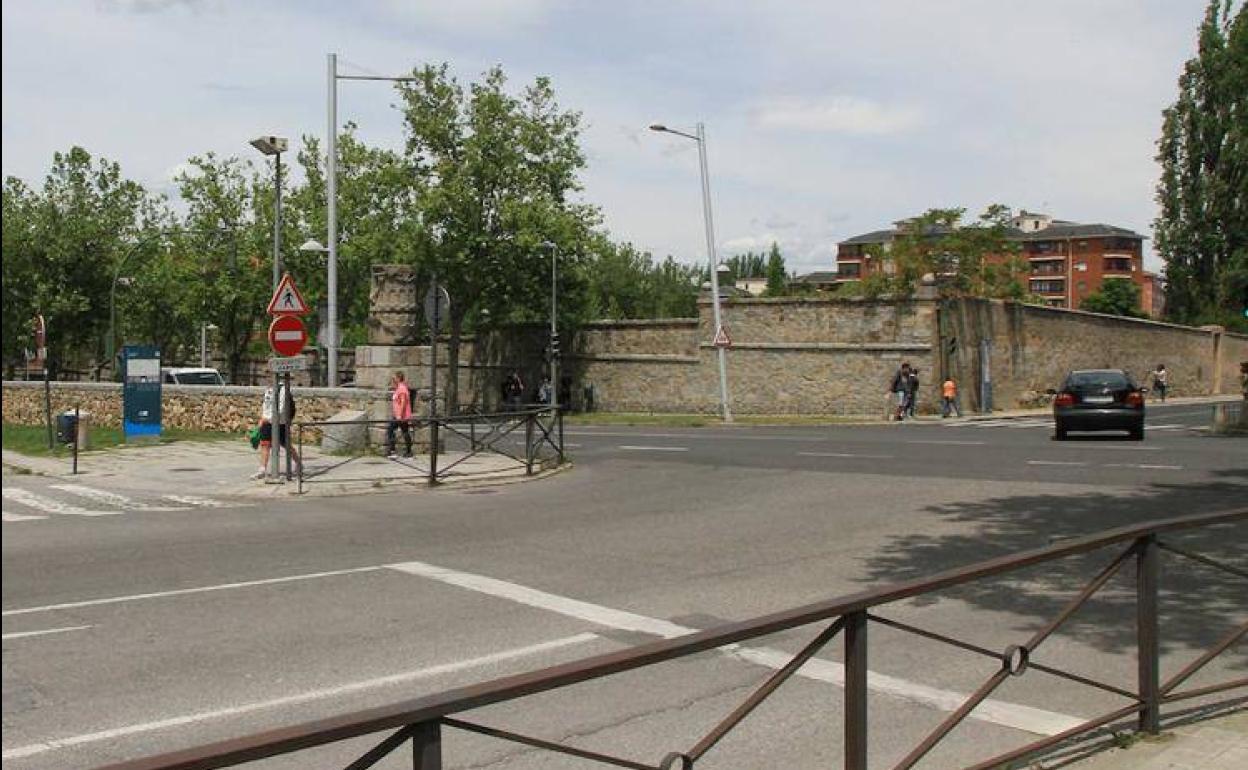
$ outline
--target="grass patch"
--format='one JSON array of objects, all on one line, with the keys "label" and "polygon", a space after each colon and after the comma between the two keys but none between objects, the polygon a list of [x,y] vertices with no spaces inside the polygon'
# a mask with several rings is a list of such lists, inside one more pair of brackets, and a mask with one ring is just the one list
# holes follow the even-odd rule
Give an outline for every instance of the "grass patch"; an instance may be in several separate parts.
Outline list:
[{"label": "grass patch", "polygon": [[[47,443],[47,431],[45,426],[33,426],[4,423],[2,427],[2,444],[4,449],[31,456],[66,457],[72,455],[72,446],[56,444],[49,450]],[[241,434],[223,432],[196,430],[170,429],[161,434],[159,444],[163,445],[176,443],[233,440],[246,440]],[[120,428],[104,426],[90,426],[91,451],[123,448],[127,446]]]}]

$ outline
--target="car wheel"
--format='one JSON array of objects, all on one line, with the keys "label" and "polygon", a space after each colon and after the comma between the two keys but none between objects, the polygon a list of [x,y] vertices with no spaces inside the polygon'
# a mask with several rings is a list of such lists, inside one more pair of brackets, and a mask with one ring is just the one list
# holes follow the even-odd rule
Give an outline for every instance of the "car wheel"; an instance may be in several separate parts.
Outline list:
[{"label": "car wheel", "polygon": [[1144,426],[1142,422],[1130,429],[1130,439],[1134,441],[1142,441],[1144,438]]},{"label": "car wheel", "polygon": [[1055,423],[1055,428],[1054,439],[1059,441],[1067,439],[1067,429],[1063,423]]}]

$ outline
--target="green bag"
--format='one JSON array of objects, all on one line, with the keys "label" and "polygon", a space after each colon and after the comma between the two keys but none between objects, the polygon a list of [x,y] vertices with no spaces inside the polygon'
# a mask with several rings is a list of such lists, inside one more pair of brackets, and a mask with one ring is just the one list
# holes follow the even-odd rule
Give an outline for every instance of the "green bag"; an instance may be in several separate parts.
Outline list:
[{"label": "green bag", "polygon": [[247,436],[253,449],[257,449],[259,447],[261,440],[260,430],[259,426],[253,426],[248,432]]}]

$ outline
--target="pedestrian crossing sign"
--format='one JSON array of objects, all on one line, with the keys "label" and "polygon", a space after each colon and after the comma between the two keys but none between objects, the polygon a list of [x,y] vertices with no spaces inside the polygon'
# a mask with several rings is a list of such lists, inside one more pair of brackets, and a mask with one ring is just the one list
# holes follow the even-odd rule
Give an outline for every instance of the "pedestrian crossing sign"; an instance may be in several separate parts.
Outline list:
[{"label": "pedestrian crossing sign", "polygon": [[722,324],[718,328],[712,344],[716,347],[725,348],[731,347],[732,342],[727,330]]},{"label": "pedestrian crossing sign", "polygon": [[266,312],[270,315],[305,315],[311,312],[295,285],[291,276],[288,272],[283,277],[273,295]]}]

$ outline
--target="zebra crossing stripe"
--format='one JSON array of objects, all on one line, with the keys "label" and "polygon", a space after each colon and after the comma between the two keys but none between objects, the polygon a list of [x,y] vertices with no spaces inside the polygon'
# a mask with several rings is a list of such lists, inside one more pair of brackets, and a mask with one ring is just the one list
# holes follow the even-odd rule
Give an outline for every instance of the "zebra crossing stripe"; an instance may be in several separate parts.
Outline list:
[{"label": "zebra crossing stripe", "polygon": [[86,516],[98,516],[117,515],[124,512],[115,510],[107,511],[86,509],[50,498],[37,495],[26,490],[10,487],[4,487],[0,492],[4,498],[34,509],[56,514]]},{"label": "zebra crossing stripe", "polygon": [[47,519],[47,516],[18,514],[5,510],[0,513],[4,522],[14,522],[26,520],[34,520]]},{"label": "zebra crossing stripe", "polygon": [[252,507],[252,503],[237,503],[191,495],[162,495],[163,499],[189,506],[205,508],[248,507]]},{"label": "zebra crossing stripe", "polygon": [[154,506],[133,500],[123,495],[82,485],[66,484],[53,484],[51,488],[88,499],[100,503],[117,507],[124,510],[157,512],[162,511],[190,510],[186,507]]}]

